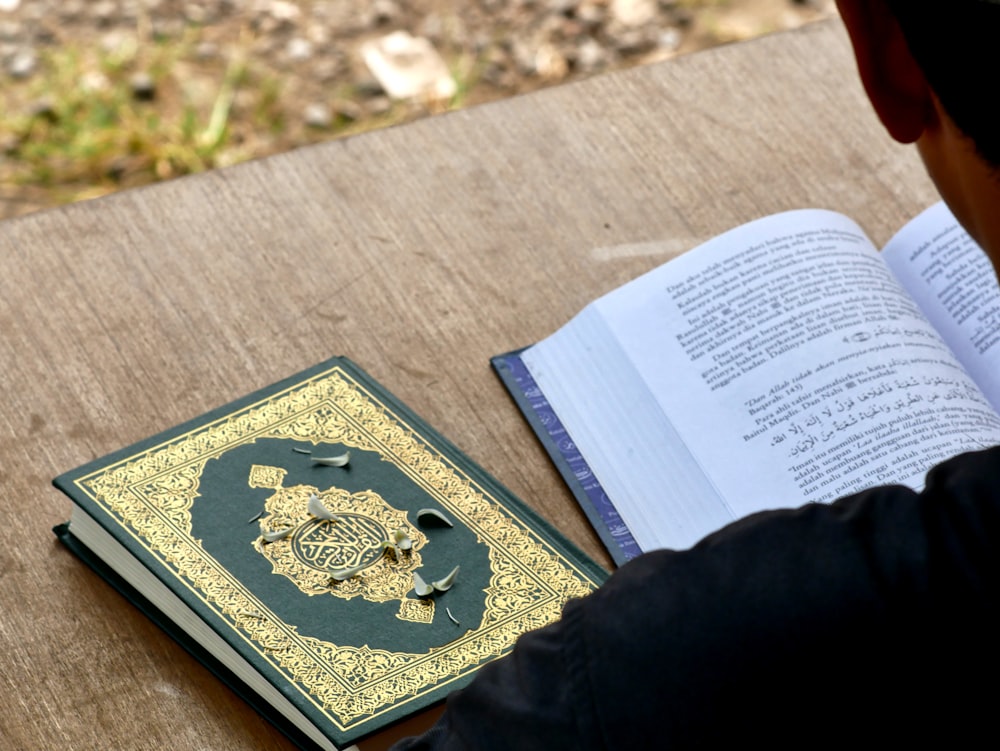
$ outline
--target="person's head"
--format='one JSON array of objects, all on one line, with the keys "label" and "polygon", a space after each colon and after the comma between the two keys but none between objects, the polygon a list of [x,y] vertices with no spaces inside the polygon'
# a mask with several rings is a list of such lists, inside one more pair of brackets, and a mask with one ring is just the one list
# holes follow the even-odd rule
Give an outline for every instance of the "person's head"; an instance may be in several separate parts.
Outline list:
[{"label": "person's head", "polygon": [[892,137],[903,143],[915,142],[938,189],[957,217],[989,254],[995,268],[1000,271],[1000,169],[1000,109],[993,104],[992,72],[998,69],[996,50],[1000,34],[1000,0],[838,0],[838,7],[850,35],[863,84],[876,111]]}]

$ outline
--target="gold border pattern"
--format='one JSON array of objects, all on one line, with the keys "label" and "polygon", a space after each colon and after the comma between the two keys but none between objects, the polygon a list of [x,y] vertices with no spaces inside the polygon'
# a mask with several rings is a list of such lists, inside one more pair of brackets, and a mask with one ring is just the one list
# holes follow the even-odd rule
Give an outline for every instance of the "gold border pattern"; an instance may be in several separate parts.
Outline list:
[{"label": "gold border pattern", "polygon": [[[476,669],[485,662],[508,651],[520,634],[557,620],[565,601],[592,592],[596,584],[492,495],[432,446],[375,396],[338,366],[252,405],[80,479],[76,483],[170,573],[233,631],[239,643],[277,670],[340,731],[357,726]],[[338,644],[299,634],[295,625],[283,622],[242,583],[216,562],[192,535],[191,509],[198,495],[199,480],[206,461],[262,438],[283,438],[316,444],[335,443],[379,454],[425,491],[460,523],[469,526],[488,549],[491,572],[482,622],[451,643],[420,653],[395,652]]]}]

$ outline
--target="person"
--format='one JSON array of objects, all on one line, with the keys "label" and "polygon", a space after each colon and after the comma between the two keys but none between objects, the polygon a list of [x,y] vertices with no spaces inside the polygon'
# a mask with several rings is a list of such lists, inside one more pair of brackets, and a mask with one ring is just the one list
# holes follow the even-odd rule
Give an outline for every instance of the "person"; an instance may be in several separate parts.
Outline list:
[{"label": "person", "polygon": [[838,6],[852,41],[861,79],[875,110],[891,136],[902,143],[915,143],[934,183],[958,220],[984,249],[996,270],[1000,266],[1000,212],[996,211],[998,192],[997,171],[1000,167],[1000,114],[983,88],[983,77],[995,65],[992,54],[1000,25],[1000,0],[956,0],[950,3],[932,0],[838,0]]},{"label": "person", "polygon": [[[485,667],[469,686],[452,694],[438,723],[426,734],[397,743],[393,751],[720,748],[753,744],[772,749],[944,743],[971,746],[992,737],[1000,661],[1000,447],[958,456],[932,469],[921,493],[897,486],[874,488],[834,502],[753,515],[725,527],[686,551],[655,550],[626,563],[593,595],[568,603],[559,622],[523,636],[509,655]],[[1000,129],[988,82],[1000,29],[1000,0],[838,0],[865,89],[886,130],[900,142],[915,143],[944,200],[1000,269]]]}]

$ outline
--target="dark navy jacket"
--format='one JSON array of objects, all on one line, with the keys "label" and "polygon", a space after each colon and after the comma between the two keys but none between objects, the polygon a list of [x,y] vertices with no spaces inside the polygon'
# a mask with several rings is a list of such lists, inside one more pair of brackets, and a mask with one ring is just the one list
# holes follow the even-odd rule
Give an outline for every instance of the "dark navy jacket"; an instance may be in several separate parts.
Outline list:
[{"label": "dark navy jacket", "polygon": [[878,487],[827,505],[811,504],[795,510],[759,513],[730,525],[686,551],[653,551],[623,566],[592,596],[568,604],[559,623],[521,637],[511,654],[484,668],[470,686],[451,695],[441,721],[424,737],[400,742],[393,751],[650,749],[747,747],[771,749],[855,748],[880,743],[960,746],[996,742],[995,717],[1000,717],[1000,604],[1000,447],[955,458],[933,469],[921,494],[899,487]]}]

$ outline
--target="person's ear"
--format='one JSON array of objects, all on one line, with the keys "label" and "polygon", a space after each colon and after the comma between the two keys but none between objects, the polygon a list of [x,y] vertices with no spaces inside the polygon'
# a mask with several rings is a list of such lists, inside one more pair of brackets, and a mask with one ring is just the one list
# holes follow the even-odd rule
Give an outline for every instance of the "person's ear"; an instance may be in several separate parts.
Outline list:
[{"label": "person's ear", "polygon": [[931,90],[921,69],[912,56],[904,36],[895,18],[882,0],[836,0],[852,43],[862,83],[877,114],[891,136],[900,143],[911,143],[918,140],[934,116]]}]

